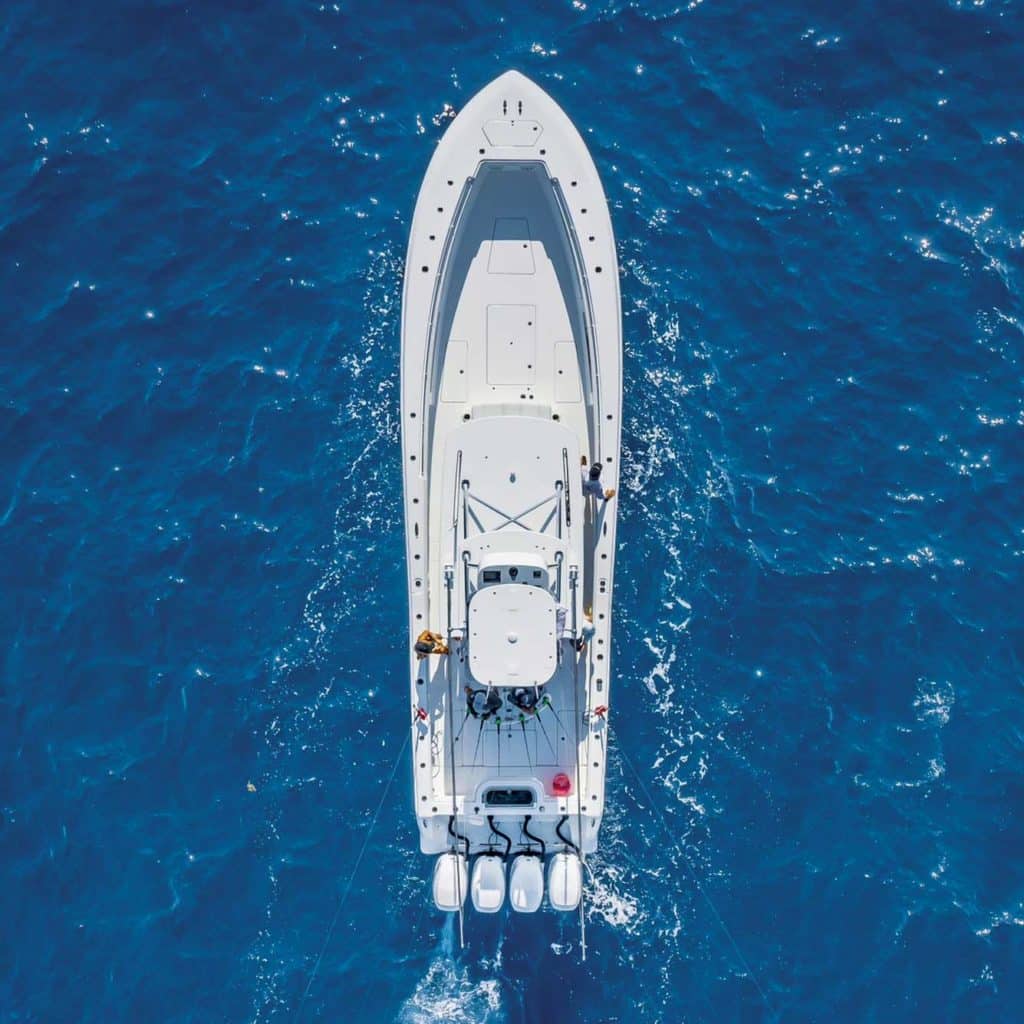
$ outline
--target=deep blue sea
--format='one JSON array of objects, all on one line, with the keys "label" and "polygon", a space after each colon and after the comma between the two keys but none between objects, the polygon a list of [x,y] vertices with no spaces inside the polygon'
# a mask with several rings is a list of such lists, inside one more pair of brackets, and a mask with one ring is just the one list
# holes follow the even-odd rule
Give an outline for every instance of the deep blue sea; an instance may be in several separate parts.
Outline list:
[{"label": "deep blue sea", "polygon": [[[1012,0],[752,1],[456,0],[446,3],[8,2],[0,12],[0,1012],[3,1022],[156,1022],[569,1024],[1018,1022],[1024,1016],[1024,9]],[[407,729],[406,635],[397,390],[402,263],[417,186],[449,119],[477,89],[511,66],[538,80],[580,125],[603,177],[617,234],[625,325],[625,417],[609,807],[591,889],[588,962],[581,964],[574,916],[467,918],[467,949],[429,902],[430,860],[418,854],[405,758],[344,905],[339,903]]]}]

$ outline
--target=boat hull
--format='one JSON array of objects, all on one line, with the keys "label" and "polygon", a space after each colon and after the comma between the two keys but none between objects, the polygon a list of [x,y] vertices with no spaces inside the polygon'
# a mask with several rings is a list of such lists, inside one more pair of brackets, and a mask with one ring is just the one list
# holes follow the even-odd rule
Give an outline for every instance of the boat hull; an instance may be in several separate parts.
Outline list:
[{"label": "boat hull", "polygon": [[[621,405],[621,318],[616,255],[609,211],[596,168],[578,132],[552,98],[523,76],[510,71],[479,92],[450,125],[432,158],[417,200],[410,233],[402,307],[401,415],[409,602],[410,700],[415,808],[423,852],[532,851],[542,845],[583,854],[595,849],[604,805],[617,500],[584,494],[581,464],[602,466],[599,491],[618,487]],[[439,654],[418,655],[413,646],[425,630],[434,633]]]}]

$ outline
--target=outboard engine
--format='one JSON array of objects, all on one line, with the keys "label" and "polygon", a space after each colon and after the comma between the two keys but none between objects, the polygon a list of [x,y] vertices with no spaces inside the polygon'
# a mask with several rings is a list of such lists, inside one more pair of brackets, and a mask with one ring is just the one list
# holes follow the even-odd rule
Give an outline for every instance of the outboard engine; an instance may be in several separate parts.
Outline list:
[{"label": "outboard engine", "polygon": [[462,907],[465,901],[468,888],[466,858],[464,854],[451,851],[440,854],[435,862],[433,877],[433,899],[438,909],[444,912],[456,912]]},{"label": "outboard engine", "polygon": [[563,911],[571,911],[577,908],[581,899],[582,883],[582,871],[580,859],[575,852],[564,851],[555,854],[550,860],[548,872],[548,888],[549,900],[553,909]]},{"label": "outboard engine", "polygon": [[541,857],[535,854],[521,854],[515,857],[512,864],[509,881],[509,894],[511,906],[515,912],[532,913],[537,911],[542,903],[544,890],[543,863]]},{"label": "outboard engine", "polygon": [[503,857],[495,853],[480,854],[476,860],[473,871],[471,889],[474,908],[481,913],[497,913],[504,903],[506,888],[506,877]]}]

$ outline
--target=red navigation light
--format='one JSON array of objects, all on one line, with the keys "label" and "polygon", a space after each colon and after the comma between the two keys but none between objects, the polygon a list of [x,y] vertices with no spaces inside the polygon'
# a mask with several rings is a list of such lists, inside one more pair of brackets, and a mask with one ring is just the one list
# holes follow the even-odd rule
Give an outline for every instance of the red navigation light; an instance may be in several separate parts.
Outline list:
[{"label": "red navigation light", "polygon": [[556,796],[562,797],[570,795],[572,791],[572,784],[568,775],[564,773],[559,773],[552,779],[552,793]]}]

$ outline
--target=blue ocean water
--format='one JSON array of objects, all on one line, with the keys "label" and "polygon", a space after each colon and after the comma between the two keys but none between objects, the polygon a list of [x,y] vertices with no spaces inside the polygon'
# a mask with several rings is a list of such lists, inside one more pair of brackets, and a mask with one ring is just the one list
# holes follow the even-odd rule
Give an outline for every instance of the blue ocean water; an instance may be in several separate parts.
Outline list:
[{"label": "blue ocean water", "polygon": [[[1024,13],[1012,0],[910,0],[856,4],[719,2],[247,3],[10,3],[0,12],[0,620],[3,640],[0,715],[0,1016],[4,1021],[499,1022],[1013,1022],[1024,1004],[1024,634],[1021,627],[1024,455]],[[613,708],[616,747],[601,854],[595,859],[586,964],[572,917],[467,919],[468,949],[428,903],[429,860],[418,855],[404,760],[344,907],[330,926],[407,728],[397,380],[401,265],[417,185],[448,120],[479,87],[510,66],[539,80],[585,132],[614,208],[624,305],[626,392]]]}]

